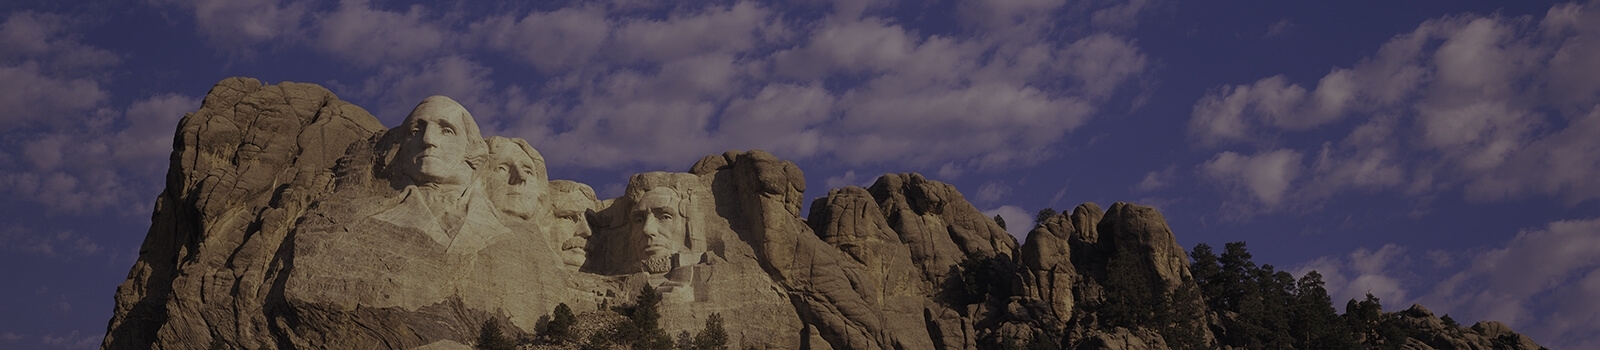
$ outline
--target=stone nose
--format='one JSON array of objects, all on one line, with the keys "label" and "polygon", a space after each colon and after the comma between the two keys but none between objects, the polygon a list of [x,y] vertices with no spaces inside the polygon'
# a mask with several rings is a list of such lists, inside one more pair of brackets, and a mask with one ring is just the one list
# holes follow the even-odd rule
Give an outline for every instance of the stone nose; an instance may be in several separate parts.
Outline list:
[{"label": "stone nose", "polygon": [[646,213],[644,221],[642,231],[653,240],[659,237],[664,237],[665,233],[663,229],[661,221],[656,218],[655,215]]},{"label": "stone nose", "polygon": [[509,175],[508,182],[511,185],[520,185],[528,181],[527,180],[526,176],[519,170],[513,166],[508,171]]},{"label": "stone nose", "polygon": [[431,125],[424,128],[421,139],[423,145],[429,147],[437,147],[442,141],[443,143],[444,136],[440,129]]},{"label": "stone nose", "polygon": [[586,239],[592,236],[592,231],[587,223],[588,222],[579,222],[580,224],[574,233],[574,236],[581,237]]}]

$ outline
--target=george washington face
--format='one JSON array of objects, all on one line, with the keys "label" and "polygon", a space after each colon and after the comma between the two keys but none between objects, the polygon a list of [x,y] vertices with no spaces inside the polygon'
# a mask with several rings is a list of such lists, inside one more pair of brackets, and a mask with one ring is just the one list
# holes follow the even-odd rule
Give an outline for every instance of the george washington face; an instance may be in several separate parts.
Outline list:
[{"label": "george washington face", "polygon": [[463,106],[446,97],[434,96],[426,99],[414,109],[401,126],[406,135],[400,147],[399,161],[404,174],[420,184],[462,184],[468,182],[473,170],[466,159],[482,149],[476,126]]}]

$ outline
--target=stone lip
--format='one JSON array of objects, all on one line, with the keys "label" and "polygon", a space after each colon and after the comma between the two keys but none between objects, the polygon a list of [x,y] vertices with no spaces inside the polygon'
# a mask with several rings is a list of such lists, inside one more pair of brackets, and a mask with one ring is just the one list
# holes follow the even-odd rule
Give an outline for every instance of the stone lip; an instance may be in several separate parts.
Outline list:
[{"label": "stone lip", "polygon": [[[1084,204],[1040,222],[1020,244],[953,187],[915,173],[885,174],[870,186],[835,188],[810,203],[809,217],[800,217],[806,185],[801,168],[764,150],[734,151],[703,157],[684,173],[658,172],[634,175],[621,198],[597,200],[591,187],[569,180],[548,181],[540,154],[520,138],[482,140],[469,113],[408,117],[408,128],[387,129],[367,112],[312,84],[265,85],[251,78],[228,78],[215,85],[200,107],[179,123],[168,174],[138,259],[119,288],[103,348],[463,348],[473,343],[483,322],[498,322],[515,337],[531,338],[543,328],[556,304],[567,304],[580,315],[583,335],[619,321],[607,307],[627,303],[645,286],[662,293],[661,323],[669,334],[694,333],[713,312],[724,317],[732,347],[834,349],[975,349],[1028,341],[1052,333],[1081,348],[1168,348],[1154,329],[1101,326],[1093,310],[1112,300],[1105,290],[1112,259],[1121,259],[1163,292],[1194,286],[1187,255],[1157,209],[1128,203]],[[1538,344],[1494,321],[1451,330],[1424,308],[1416,305],[1398,316],[1410,327],[1431,335],[1412,339],[1432,348],[1468,348],[1493,341],[1534,348]],[[408,169],[407,154],[431,154],[428,123],[467,125],[460,156],[441,157],[441,168]],[[415,175],[449,168],[448,177]],[[420,105],[418,111],[456,111]],[[1196,297],[1175,302],[1205,305]]]}]

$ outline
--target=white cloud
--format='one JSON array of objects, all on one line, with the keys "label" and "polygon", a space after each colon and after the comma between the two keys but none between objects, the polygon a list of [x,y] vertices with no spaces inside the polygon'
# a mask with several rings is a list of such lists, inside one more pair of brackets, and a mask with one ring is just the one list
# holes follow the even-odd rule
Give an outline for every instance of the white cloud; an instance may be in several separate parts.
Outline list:
[{"label": "white cloud", "polygon": [[388,63],[414,61],[428,56],[450,46],[449,38],[458,36],[429,21],[430,13],[421,5],[410,6],[404,13],[372,8],[369,0],[342,0],[335,12],[315,15],[317,31],[316,46],[344,60],[367,66]]},{"label": "white cloud", "polygon": [[1270,38],[1280,38],[1289,35],[1295,27],[1294,21],[1289,18],[1283,18],[1266,29],[1265,37]]},{"label": "white cloud", "polygon": [[639,18],[626,20],[619,24],[613,33],[612,49],[619,59],[652,62],[668,61],[711,53],[725,53],[742,52],[754,48],[766,24],[776,20],[769,10],[751,2],[739,2],[727,7],[713,6],[690,12],[675,13],[665,20]]},{"label": "white cloud", "polygon": [[482,37],[487,47],[497,50],[508,51],[535,67],[545,71],[552,71],[582,65],[597,54],[607,38],[611,27],[606,18],[604,6],[582,6],[565,8],[549,12],[532,12],[520,19],[507,15],[491,17],[471,25],[471,32]]},{"label": "white cloud", "polygon": [[725,119],[717,129],[726,137],[723,143],[733,145],[746,145],[750,148],[764,149],[791,157],[811,157],[825,150],[824,131],[822,127],[834,113],[836,98],[818,84],[801,85],[774,83],[764,87],[754,96],[734,98],[724,113]]},{"label": "white cloud", "polygon": [[237,54],[250,52],[254,46],[276,40],[293,41],[302,35],[305,18],[308,14],[307,4],[295,1],[273,0],[151,0],[156,5],[176,6],[191,12],[195,19],[195,30],[212,46],[229,53]]},{"label": "white cloud", "polygon": [[80,123],[74,130],[15,135],[12,146],[20,148],[27,163],[0,166],[0,187],[10,194],[22,199],[36,202],[53,211],[70,212],[90,212],[109,210],[122,215],[148,215],[151,199],[160,189],[177,121],[187,112],[198,108],[199,100],[193,97],[165,94],[134,102],[125,112],[119,113],[103,107],[88,115],[70,115],[63,119]]},{"label": "white cloud", "polygon": [[[484,125],[485,133],[526,138],[545,153],[552,165],[606,168],[630,166],[679,167],[704,155],[730,149],[763,148],[789,158],[826,157],[852,164],[885,163],[943,169],[948,174],[1037,163],[1054,155],[1050,150],[1106,106],[1119,91],[1144,79],[1151,63],[1132,39],[1097,30],[1064,31],[1052,14],[1086,17],[1098,10],[1115,10],[1104,15],[1130,21],[1149,8],[1150,1],[1108,1],[1067,8],[1058,0],[1009,0],[961,5],[976,10],[961,31],[933,35],[905,25],[902,18],[878,17],[876,4],[842,4],[819,16],[778,16],[797,4],[732,3],[680,6],[624,3],[578,4],[529,12],[481,15],[420,5],[392,11],[362,0],[343,0],[335,9],[318,11],[297,2],[253,1],[229,5],[195,0],[178,4],[205,18],[197,27],[243,44],[308,45],[336,58],[377,71],[354,86],[335,86],[356,99],[375,100],[368,107],[391,124],[424,95],[445,94],[463,102]],[[488,68],[503,55],[543,73],[538,79],[516,80],[493,74],[517,69]],[[270,10],[250,26],[224,26],[215,21],[247,8]]]},{"label": "white cloud", "polygon": [[10,14],[0,26],[0,62],[8,62],[14,59],[28,60],[43,66],[45,71],[52,73],[82,73],[78,70],[109,66],[118,63],[120,59],[111,52],[79,43],[76,36],[70,32],[75,29],[77,20],[65,16],[27,11],[18,11]]},{"label": "white cloud", "polygon": [[1292,184],[1297,178],[1302,170],[1301,163],[1302,156],[1299,152],[1287,149],[1280,149],[1248,156],[1232,152],[1222,152],[1200,166],[1200,173],[1208,179],[1234,191],[1267,210],[1275,209],[1282,203]]},{"label": "white cloud", "polygon": [[1034,216],[1018,206],[1012,205],[1004,205],[997,208],[983,211],[984,215],[992,217],[998,215],[1005,220],[1007,224],[1006,231],[1020,242],[1025,241],[1027,235],[1033,227],[1033,222]]},{"label": "white cloud", "polygon": [[101,83],[90,77],[97,75],[100,69],[117,63],[117,57],[107,51],[81,44],[69,31],[73,26],[74,19],[58,15],[20,11],[9,14],[0,25],[0,81],[6,82],[0,89],[0,111],[0,131],[31,126],[41,122],[63,127],[70,125],[68,116],[79,115],[93,110],[109,98]]},{"label": "white cloud", "polygon": [[107,249],[96,241],[71,231],[40,232],[36,230],[20,226],[8,226],[0,229],[0,248],[10,252],[50,257],[67,257],[67,258],[98,255]]},{"label": "white cloud", "polygon": [[870,178],[866,176],[860,176],[854,170],[849,170],[844,173],[837,176],[829,176],[824,182],[828,189],[842,188],[848,186],[867,187],[871,185],[871,181],[875,181],[875,178]]},{"label": "white cloud", "polygon": [[84,335],[75,330],[67,334],[58,336],[54,334],[48,334],[41,337],[43,344],[51,347],[62,348],[71,348],[76,349],[91,348],[97,345],[104,336],[102,335]]},{"label": "white cloud", "polygon": [[979,187],[974,197],[981,203],[990,203],[998,201],[1011,193],[1012,188],[1001,183],[992,181],[985,183]]},{"label": "white cloud", "polygon": [[482,124],[492,123],[500,113],[496,108],[505,105],[502,95],[496,93],[493,82],[489,79],[492,69],[461,56],[453,55],[439,58],[419,65],[387,65],[352,91],[344,93],[351,96],[376,101],[373,105],[368,106],[375,116],[391,125],[396,125],[425,97],[435,95],[450,96],[467,108],[486,132],[493,128]]},{"label": "white cloud", "polygon": [[[1095,27],[1116,30],[1128,30],[1133,28],[1141,21],[1142,13],[1149,11],[1160,6],[1163,1],[1159,0],[1113,0],[1109,1],[1099,1],[1099,3],[1111,3],[1111,5],[1093,10],[1090,16],[1091,21]],[[1092,4],[1097,2],[1085,2]]]},{"label": "white cloud", "polygon": [[1152,171],[1147,173],[1138,183],[1134,185],[1133,189],[1139,192],[1148,192],[1170,187],[1175,180],[1176,175],[1176,167],[1170,166],[1165,169],[1160,171]]},{"label": "white cloud", "polygon": [[[1374,251],[1363,246],[1343,256],[1324,256],[1298,266],[1292,272],[1298,276],[1314,269],[1322,274],[1328,291],[1336,306],[1350,299],[1360,300],[1369,292],[1380,298],[1392,312],[1412,303],[1420,303],[1441,314],[1447,313],[1467,323],[1482,320],[1501,321],[1552,348],[1591,348],[1600,342],[1600,303],[1592,296],[1600,294],[1600,218],[1551,222],[1542,228],[1522,230],[1503,245],[1490,249],[1430,250],[1415,258],[1404,248],[1390,243]],[[1425,278],[1442,272],[1443,280]],[[1426,292],[1418,297],[1410,296],[1413,291]]]},{"label": "white cloud", "polygon": [[1553,222],[1541,229],[1521,231],[1503,247],[1475,254],[1466,260],[1470,265],[1437,285],[1425,299],[1475,319],[1490,319],[1504,322],[1553,348],[1587,348],[1600,344],[1600,303],[1592,297],[1600,294],[1600,219]]},{"label": "white cloud", "polygon": [[[1348,68],[1334,68],[1313,87],[1304,87],[1280,75],[1247,84],[1222,86],[1209,92],[1194,105],[1188,130],[1196,143],[1206,146],[1245,144],[1257,148],[1280,149],[1284,138],[1348,133],[1344,139],[1321,142],[1321,150],[1292,150],[1317,155],[1307,179],[1284,191],[1295,201],[1312,201],[1353,189],[1404,189],[1406,194],[1432,196],[1441,191],[1462,189],[1469,200],[1493,200],[1538,195],[1562,197],[1569,205],[1600,198],[1600,186],[1590,179],[1600,170],[1600,144],[1590,136],[1600,132],[1600,72],[1587,58],[1600,51],[1600,8],[1591,3],[1554,5],[1543,19],[1464,15],[1434,19],[1388,41],[1373,55]],[[1353,129],[1343,130],[1350,123],[1331,123],[1350,116],[1363,119]],[[1272,188],[1257,197],[1268,200],[1281,191]]]},{"label": "white cloud", "polygon": [[1535,140],[1518,150],[1507,150],[1502,163],[1471,182],[1467,187],[1468,198],[1496,199],[1514,196],[1525,193],[1539,193],[1560,197],[1571,203],[1600,198],[1600,181],[1595,181],[1595,175],[1600,173],[1600,137],[1600,107],[1581,117],[1567,121],[1566,128]]},{"label": "white cloud", "polygon": [[1406,249],[1391,243],[1385,245],[1374,251],[1365,247],[1359,248],[1344,256],[1324,256],[1304,264],[1294,269],[1293,275],[1300,276],[1314,270],[1321,274],[1332,303],[1337,308],[1342,306],[1347,300],[1363,300],[1368,292],[1376,297],[1392,311],[1410,304],[1406,288],[1402,282],[1405,277],[1404,268],[1410,265],[1404,254]]},{"label": "white cloud", "polygon": [[36,122],[53,120],[60,121],[61,116],[79,114],[92,110],[107,100],[108,94],[96,81],[85,79],[61,78],[42,74],[39,65],[31,61],[18,66],[0,66],[0,81],[7,81],[0,88],[0,110],[6,110],[0,122],[0,130],[30,125]]}]

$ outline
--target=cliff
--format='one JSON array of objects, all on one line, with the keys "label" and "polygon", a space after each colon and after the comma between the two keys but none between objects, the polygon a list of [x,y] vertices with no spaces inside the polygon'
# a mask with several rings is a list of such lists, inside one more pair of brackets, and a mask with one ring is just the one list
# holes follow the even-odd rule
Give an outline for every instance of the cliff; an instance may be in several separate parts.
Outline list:
[{"label": "cliff", "polygon": [[[104,349],[273,348],[464,348],[478,340],[480,325],[492,323],[525,340],[546,331],[556,305],[567,304],[592,324],[615,306],[632,303],[643,288],[660,293],[660,324],[668,334],[695,333],[713,313],[725,318],[730,347],[832,349],[971,349],[1029,345],[1047,348],[1154,349],[1225,346],[1230,314],[1211,309],[1190,270],[1190,259],[1158,211],[1138,204],[1084,205],[1040,222],[1021,245],[952,186],[912,173],[883,175],[869,188],[840,187],[809,203],[809,216],[800,217],[807,183],[796,165],[761,150],[707,156],[684,171],[634,174],[620,198],[600,199],[584,183],[548,179],[542,155],[522,140],[482,136],[469,112],[445,96],[426,99],[398,126],[386,129],[371,114],[312,84],[265,85],[247,77],[219,81],[199,109],[180,121],[167,177],[136,265],[118,289]],[[1404,345],[1413,348],[1467,349],[1514,343],[1521,349],[1538,345],[1496,323],[1450,328],[1418,306],[1394,316],[1413,331]]]}]

